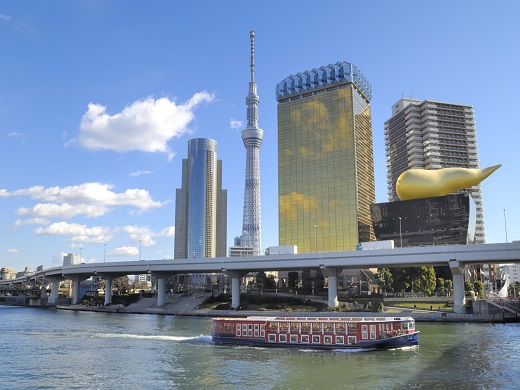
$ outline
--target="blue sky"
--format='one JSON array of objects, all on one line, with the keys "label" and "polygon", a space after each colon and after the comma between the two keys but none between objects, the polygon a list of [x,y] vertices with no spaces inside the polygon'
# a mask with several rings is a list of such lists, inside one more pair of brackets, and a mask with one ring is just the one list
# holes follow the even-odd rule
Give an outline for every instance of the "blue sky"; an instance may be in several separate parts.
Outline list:
[{"label": "blue sky", "polygon": [[0,266],[28,267],[61,265],[61,252],[81,253],[84,262],[105,261],[138,260],[141,240],[142,259],[172,258],[176,190],[181,184],[181,160],[186,157],[189,138],[209,137],[218,141],[218,158],[223,161],[223,187],[228,190],[228,247],[241,232],[245,166],[245,151],[240,134],[246,124],[246,98],[249,78],[249,30],[256,30],[256,80],[260,97],[259,124],[265,133],[261,149],[262,247],[278,245],[276,83],[293,73],[344,60],[357,65],[373,86],[372,113],[375,163],[376,201],[387,202],[384,141],[384,122],[391,116],[391,106],[403,96],[473,105],[475,109],[480,166],[504,165],[482,184],[487,243],[505,242],[507,225],[507,241],[520,240],[519,159],[520,131],[518,121],[520,3],[515,1],[396,1],[342,1],[323,3],[312,1],[238,1],[32,1],[2,0],[0,10]]}]

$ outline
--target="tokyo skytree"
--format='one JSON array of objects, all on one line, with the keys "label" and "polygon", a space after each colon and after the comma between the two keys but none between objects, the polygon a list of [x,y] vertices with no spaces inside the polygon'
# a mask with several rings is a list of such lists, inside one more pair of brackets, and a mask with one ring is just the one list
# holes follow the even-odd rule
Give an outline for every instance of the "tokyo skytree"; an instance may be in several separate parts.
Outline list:
[{"label": "tokyo skytree", "polygon": [[263,137],[263,130],[258,127],[258,106],[260,99],[257,93],[257,88],[254,79],[254,47],[255,31],[250,31],[251,49],[251,61],[250,65],[251,73],[251,80],[249,83],[249,92],[246,98],[247,112],[247,128],[242,131],[242,137],[246,152],[245,192],[244,197],[243,222],[241,241],[241,245],[253,248],[253,255],[258,256],[262,254],[261,249],[261,213],[260,190],[260,165],[259,152]]}]

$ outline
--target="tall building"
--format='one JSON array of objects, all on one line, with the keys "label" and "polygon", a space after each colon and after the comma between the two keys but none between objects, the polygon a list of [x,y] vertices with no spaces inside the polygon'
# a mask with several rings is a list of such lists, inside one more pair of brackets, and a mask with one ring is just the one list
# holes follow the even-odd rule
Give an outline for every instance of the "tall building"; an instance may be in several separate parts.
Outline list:
[{"label": "tall building", "polygon": [[[396,191],[396,180],[405,171],[412,168],[421,169],[436,169],[453,167],[466,168],[478,168],[479,164],[474,113],[472,106],[426,100],[424,101],[403,98],[392,106],[392,117],[385,122],[385,143],[387,167],[387,186],[389,201],[399,201]],[[485,235],[481,187],[479,183],[468,190],[476,206],[475,243],[485,243]]]},{"label": "tall building", "polygon": [[63,254],[63,264],[64,266],[68,265],[72,265],[79,264],[80,262],[79,256],[75,253],[66,253],[68,254]]},{"label": "tall building", "polygon": [[356,66],[347,62],[339,62],[288,76],[276,85],[276,94],[278,105],[279,226],[279,245],[297,245],[298,253],[347,250],[355,249],[357,243],[374,240],[374,236],[369,207],[375,200],[371,113],[371,85]]},{"label": "tall building", "polygon": [[258,106],[260,99],[257,93],[257,88],[254,79],[254,45],[255,31],[250,31],[251,49],[251,55],[250,64],[251,80],[249,83],[249,92],[246,98],[247,112],[247,128],[242,131],[242,137],[246,152],[245,190],[244,195],[243,222],[241,241],[241,247],[251,247],[253,250],[253,255],[258,256],[262,254],[261,245],[261,214],[260,191],[260,161],[259,152],[263,137],[263,130],[258,127]]},{"label": "tall building", "polygon": [[175,243],[174,258],[201,258],[226,257],[227,217],[227,191],[222,189],[222,161],[217,159],[217,143],[214,139],[197,138],[189,140],[188,147],[188,158],[182,160],[182,188],[176,190]]}]

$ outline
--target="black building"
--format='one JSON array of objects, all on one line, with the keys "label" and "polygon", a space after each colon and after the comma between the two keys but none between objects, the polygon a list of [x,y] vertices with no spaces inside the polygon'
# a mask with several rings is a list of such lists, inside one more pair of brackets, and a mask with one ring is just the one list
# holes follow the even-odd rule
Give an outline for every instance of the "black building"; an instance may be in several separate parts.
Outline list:
[{"label": "black building", "polygon": [[469,196],[465,194],[457,194],[438,197],[372,204],[370,208],[376,240],[394,240],[396,247],[442,245],[451,245],[473,243],[475,231],[476,214],[474,204]]}]

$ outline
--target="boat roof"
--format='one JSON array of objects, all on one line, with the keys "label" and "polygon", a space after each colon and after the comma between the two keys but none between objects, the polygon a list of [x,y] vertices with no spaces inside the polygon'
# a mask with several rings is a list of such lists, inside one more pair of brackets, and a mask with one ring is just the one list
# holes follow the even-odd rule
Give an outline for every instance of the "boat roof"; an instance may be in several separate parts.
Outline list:
[{"label": "boat roof", "polygon": [[385,322],[408,321],[414,321],[413,317],[278,317],[256,316],[249,316],[245,318],[233,318],[229,317],[213,318],[211,320],[240,322],[249,321],[272,321],[295,322]]}]

